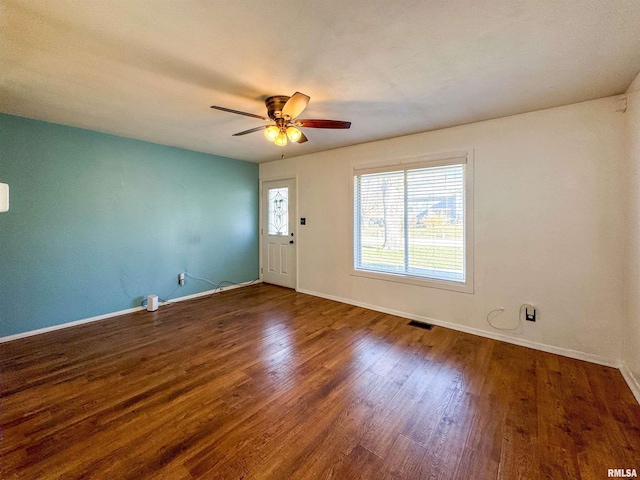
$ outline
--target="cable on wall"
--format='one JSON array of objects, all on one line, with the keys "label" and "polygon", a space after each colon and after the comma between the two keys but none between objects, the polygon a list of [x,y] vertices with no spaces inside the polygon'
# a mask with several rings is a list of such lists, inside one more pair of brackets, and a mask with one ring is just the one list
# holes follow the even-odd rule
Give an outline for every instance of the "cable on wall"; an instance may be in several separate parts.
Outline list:
[{"label": "cable on wall", "polygon": [[[210,280],[192,275],[185,271],[184,273],[186,277],[196,280],[202,281],[212,285],[214,289],[211,294],[213,294],[220,290],[225,286],[235,285],[239,285],[239,283],[225,280],[223,280],[218,283],[213,282]],[[244,285],[251,285],[260,280],[257,278]]]},{"label": "cable on wall", "polygon": [[[493,328],[498,330],[507,331],[514,331],[519,329],[521,325],[522,321],[521,317],[522,307],[521,307],[517,325],[512,328],[506,327],[499,327],[493,324],[493,320],[500,315],[506,310],[503,307],[493,310],[488,313],[486,318],[489,325]],[[492,316],[490,316],[496,312],[499,312]]]},{"label": "cable on wall", "polygon": [[529,304],[522,304],[519,312],[520,321],[522,321],[523,317],[523,310],[525,311],[525,315],[524,317],[526,321],[526,309],[531,308],[534,312],[534,319],[531,321],[535,321],[535,308],[533,305]]},{"label": "cable on wall", "polygon": [[[523,324],[523,318],[526,319],[526,309],[529,308],[536,310],[534,306],[530,304],[522,304],[519,310],[518,320],[518,324],[513,328],[507,327],[499,327],[494,324],[493,321],[506,310],[502,307],[493,310],[488,313],[486,317],[487,323],[493,328],[498,330],[507,331],[513,331],[517,330],[521,328]],[[535,317],[534,319],[531,321],[535,321]]]},{"label": "cable on wall", "polygon": [[[205,278],[195,276],[185,271],[184,273],[186,277],[196,280],[202,281],[214,286],[214,289],[211,291],[210,296],[222,290],[225,286],[236,285],[240,285],[239,283],[226,280],[223,280],[217,283],[214,282]],[[162,305],[172,305],[171,297],[181,285],[179,285],[171,291],[165,298],[158,298]],[[257,278],[244,285],[253,285],[261,279]],[[141,306],[146,307],[147,300],[146,298],[141,301]]]}]

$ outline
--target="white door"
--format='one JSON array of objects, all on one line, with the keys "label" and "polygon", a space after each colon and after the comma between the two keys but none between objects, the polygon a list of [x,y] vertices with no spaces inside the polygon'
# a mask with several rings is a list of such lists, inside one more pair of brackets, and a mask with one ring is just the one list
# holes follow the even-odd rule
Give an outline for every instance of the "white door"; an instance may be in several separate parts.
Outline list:
[{"label": "white door", "polygon": [[264,282],[291,288],[296,288],[296,204],[295,179],[262,182],[262,223],[261,227],[262,257],[262,270]]}]

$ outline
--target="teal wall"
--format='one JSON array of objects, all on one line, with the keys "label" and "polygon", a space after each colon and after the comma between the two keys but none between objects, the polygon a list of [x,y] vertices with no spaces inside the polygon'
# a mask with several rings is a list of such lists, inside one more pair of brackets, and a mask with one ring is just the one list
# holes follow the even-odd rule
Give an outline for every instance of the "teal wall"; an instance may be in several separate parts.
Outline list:
[{"label": "teal wall", "polygon": [[259,269],[258,250],[258,164],[251,163],[18,117],[0,114],[0,182],[10,184],[10,211],[0,214],[0,337],[109,313],[138,306],[148,294],[174,298],[213,289],[208,283],[187,278],[186,285],[178,288],[177,274],[183,271],[214,281],[246,282],[257,278]]}]

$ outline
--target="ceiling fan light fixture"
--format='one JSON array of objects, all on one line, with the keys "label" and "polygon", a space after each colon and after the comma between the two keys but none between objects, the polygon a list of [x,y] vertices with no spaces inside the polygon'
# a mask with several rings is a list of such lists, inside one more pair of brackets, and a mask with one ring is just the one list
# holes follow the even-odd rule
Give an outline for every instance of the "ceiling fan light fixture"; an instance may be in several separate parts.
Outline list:
[{"label": "ceiling fan light fixture", "polygon": [[278,95],[268,97],[264,102],[267,109],[267,117],[260,115],[240,111],[220,106],[212,105],[212,109],[260,119],[273,123],[259,127],[256,127],[233,134],[233,136],[242,136],[263,130],[266,139],[280,146],[285,146],[289,141],[300,144],[308,142],[308,137],[296,127],[328,129],[349,129],[352,122],[345,121],[321,119],[301,119],[297,118],[306,108],[310,100],[309,96],[296,91],[292,96]]},{"label": "ceiling fan light fixture", "polygon": [[286,129],[286,133],[290,141],[295,142],[296,142],[301,138],[302,134],[302,132],[298,129],[292,126],[290,126]]},{"label": "ceiling fan light fixture", "polygon": [[266,138],[270,141],[275,142],[275,141],[278,137],[280,135],[280,131],[278,127],[274,125],[271,125],[266,128],[264,132]]},{"label": "ceiling fan light fixture", "polygon": [[287,134],[286,136],[285,132],[281,132],[277,137],[274,142],[276,145],[281,146],[285,146],[287,143]]}]

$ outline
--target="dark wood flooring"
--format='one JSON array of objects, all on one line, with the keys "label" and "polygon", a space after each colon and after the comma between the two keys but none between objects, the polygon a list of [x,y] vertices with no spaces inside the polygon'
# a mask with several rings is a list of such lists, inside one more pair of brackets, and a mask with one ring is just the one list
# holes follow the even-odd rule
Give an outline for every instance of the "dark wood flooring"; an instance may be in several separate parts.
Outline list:
[{"label": "dark wood flooring", "polygon": [[105,479],[304,479],[308,478],[363,479],[606,479],[610,468],[636,468],[640,473],[640,408],[617,370],[441,328],[426,330],[408,326],[408,320],[263,284],[224,292],[207,298],[162,307],[156,313],[142,312],[1,344],[1,478],[6,479],[94,478]]}]

